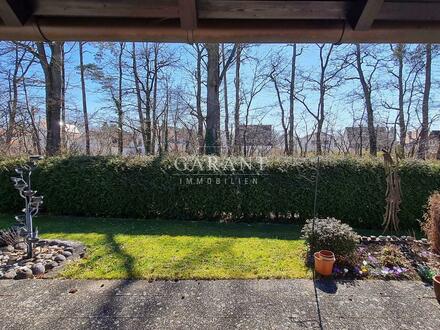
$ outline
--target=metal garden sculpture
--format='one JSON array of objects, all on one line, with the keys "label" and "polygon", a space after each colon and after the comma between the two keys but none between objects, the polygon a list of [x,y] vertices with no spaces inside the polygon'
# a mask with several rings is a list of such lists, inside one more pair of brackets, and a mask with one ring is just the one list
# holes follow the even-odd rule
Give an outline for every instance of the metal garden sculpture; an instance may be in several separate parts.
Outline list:
[{"label": "metal garden sculpture", "polygon": [[28,162],[24,165],[15,169],[15,171],[19,176],[15,177],[11,177],[15,187],[19,192],[20,196],[25,200],[25,208],[22,210],[24,214],[16,216],[15,219],[17,220],[20,231],[20,235],[24,238],[27,245],[27,258],[33,258],[33,246],[38,240],[38,228],[34,228],[32,220],[34,216],[36,216],[39,211],[39,209],[43,202],[43,196],[36,196],[37,191],[32,190],[31,185],[31,178],[32,172],[37,168],[37,161],[43,158],[40,156],[31,156]]}]

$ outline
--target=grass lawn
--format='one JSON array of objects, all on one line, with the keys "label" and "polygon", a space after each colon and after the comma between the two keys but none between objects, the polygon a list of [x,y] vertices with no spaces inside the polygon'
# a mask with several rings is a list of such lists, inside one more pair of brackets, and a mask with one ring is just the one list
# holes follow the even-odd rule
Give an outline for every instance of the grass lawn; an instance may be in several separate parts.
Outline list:
[{"label": "grass lawn", "polygon": [[[33,221],[39,228],[41,238],[74,240],[83,242],[88,247],[88,257],[79,261],[68,265],[60,275],[65,278],[88,279],[123,279],[127,278],[148,279],[216,279],[283,278],[307,278],[312,275],[303,262],[306,249],[304,242],[299,238],[301,226],[297,225],[265,224],[228,224],[194,221],[110,219],[93,218],[52,217],[39,216]],[[6,227],[14,223],[13,216],[0,215],[0,228]]]}]

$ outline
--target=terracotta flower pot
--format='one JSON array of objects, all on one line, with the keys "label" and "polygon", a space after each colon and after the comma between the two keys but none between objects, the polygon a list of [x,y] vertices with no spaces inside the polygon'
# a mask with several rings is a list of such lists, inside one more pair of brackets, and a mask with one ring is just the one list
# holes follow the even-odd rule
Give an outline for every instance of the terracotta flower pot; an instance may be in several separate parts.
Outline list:
[{"label": "terracotta flower pot", "polygon": [[326,250],[321,250],[321,251],[314,253],[315,265],[315,271],[324,276],[329,276],[332,274],[333,268],[335,261],[335,256],[333,252]]},{"label": "terracotta flower pot", "polygon": [[434,287],[435,295],[438,301],[440,302],[440,274],[437,275],[433,277],[433,281]]}]

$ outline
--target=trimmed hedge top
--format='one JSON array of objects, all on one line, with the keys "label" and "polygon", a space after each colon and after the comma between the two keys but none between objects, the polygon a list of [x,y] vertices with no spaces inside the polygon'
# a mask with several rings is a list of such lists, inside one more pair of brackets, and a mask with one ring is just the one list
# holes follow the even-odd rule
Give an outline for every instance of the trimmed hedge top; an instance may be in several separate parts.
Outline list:
[{"label": "trimmed hedge top", "polygon": [[[50,158],[40,162],[38,170],[34,173],[33,185],[45,198],[44,210],[49,213],[64,215],[123,217],[164,217],[202,219],[213,219],[290,221],[295,218],[306,219],[312,217],[317,159],[269,158],[263,163],[258,159],[244,161],[240,158],[191,157],[186,159],[175,157],[95,157],[79,156]],[[385,206],[385,173],[381,162],[372,160],[324,158],[320,160],[320,171],[317,210],[320,217],[335,217],[355,227],[372,228],[381,228]],[[403,194],[400,215],[401,229],[418,227],[417,219],[422,219],[423,210],[429,195],[440,187],[440,162],[405,161],[400,166],[401,185]],[[10,176],[14,175],[14,167],[24,160],[14,159],[0,160],[0,212],[16,212],[22,208],[20,198],[10,182]]]}]

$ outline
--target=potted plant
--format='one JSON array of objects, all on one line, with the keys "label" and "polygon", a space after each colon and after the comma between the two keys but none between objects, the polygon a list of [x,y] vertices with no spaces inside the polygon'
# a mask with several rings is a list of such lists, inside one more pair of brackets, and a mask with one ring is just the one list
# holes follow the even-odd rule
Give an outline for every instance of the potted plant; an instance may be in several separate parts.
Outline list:
[{"label": "potted plant", "polygon": [[320,274],[324,276],[329,276],[332,274],[335,261],[336,261],[334,253],[328,250],[321,250],[321,251],[314,253],[315,267],[315,271]]},{"label": "potted plant", "polygon": [[316,218],[307,220],[305,225],[302,230],[302,235],[309,247],[309,251],[314,252],[315,270],[320,274],[326,276],[331,275],[333,271],[333,267],[337,258],[341,256],[348,256],[353,255],[360,238],[354,230],[349,226],[334,218],[328,218],[320,219]]}]

